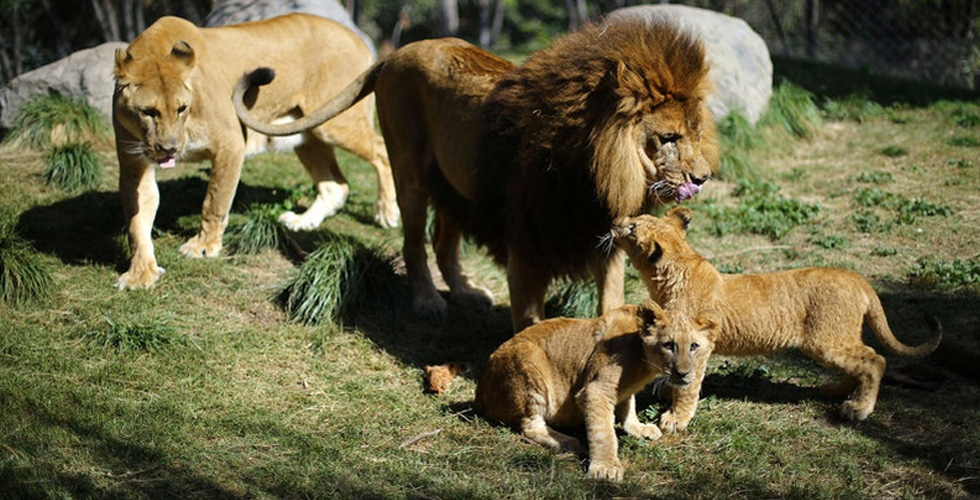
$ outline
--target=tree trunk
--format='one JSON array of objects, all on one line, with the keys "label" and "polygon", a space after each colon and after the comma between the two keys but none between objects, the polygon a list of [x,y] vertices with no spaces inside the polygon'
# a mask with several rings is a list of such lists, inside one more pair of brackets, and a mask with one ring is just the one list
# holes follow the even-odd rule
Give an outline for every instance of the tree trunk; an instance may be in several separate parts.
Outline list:
[{"label": "tree trunk", "polygon": [[488,49],[491,41],[490,0],[479,0],[479,43],[481,48]]},{"label": "tree trunk", "polygon": [[772,0],[765,0],[770,14],[770,17],[773,23],[779,39],[783,54],[788,54],[789,48],[788,42],[784,31],[782,25],[781,21],[773,3]]},{"label": "tree trunk", "polygon": [[817,59],[817,36],[819,21],[819,0],[806,0],[805,11],[806,33],[806,56],[810,59]]},{"label": "tree trunk", "polygon": [[492,24],[491,34],[490,47],[496,47],[499,42],[502,30],[505,13],[505,0],[496,0],[495,11]]},{"label": "tree trunk", "polygon": [[457,0],[440,0],[440,36],[455,36],[458,34],[459,22],[458,5]]},{"label": "tree trunk", "polygon": [[117,41],[121,39],[120,33],[115,10],[111,3],[107,0],[90,0],[95,14],[96,20],[99,24],[102,30],[104,41]]}]

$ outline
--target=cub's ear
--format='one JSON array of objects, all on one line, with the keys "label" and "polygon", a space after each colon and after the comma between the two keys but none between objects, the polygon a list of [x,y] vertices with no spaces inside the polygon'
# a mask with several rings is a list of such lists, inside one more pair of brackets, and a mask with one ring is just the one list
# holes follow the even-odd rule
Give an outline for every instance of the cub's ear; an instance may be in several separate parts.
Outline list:
[{"label": "cub's ear", "polygon": [[196,55],[194,50],[186,41],[180,40],[173,46],[169,56],[173,60],[181,62],[188,68],[193,67],[196,61]]},{"label": "cub's ear", "polygon": [[666,323],[667,319],[666,313],[660,305],[651,299],[648,299],[641,304],[638,308],[638,315],[642,325],[642,330],[646,330],[647,327]]},{"label": "cub's ear", "polygon": [[686,207],[678,206],[671,209],[670,210],[667,215],[668,220],[683,231],[686,231],[693,217],[693,211]]},{"label": "cub's ear", "polygon": [[134,59],[128,50],[120,48],[115,50],[114,76],[118,83],[127,80],[128,72],[128,68]]}]

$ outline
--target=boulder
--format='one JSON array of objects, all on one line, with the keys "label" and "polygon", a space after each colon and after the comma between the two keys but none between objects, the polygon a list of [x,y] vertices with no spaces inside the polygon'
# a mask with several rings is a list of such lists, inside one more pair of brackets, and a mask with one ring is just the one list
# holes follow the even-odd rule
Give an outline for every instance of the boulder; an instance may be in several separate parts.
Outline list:
[{"label": "boulder", "polygon": [[704,42],[707,59],[710,65],[710,77],[714,85],[714,89],[708,100],[708,104],[715,117],[719,120],[733,110],[739,109],[752,124],[756,123],[765,110],[772,92],[772,74],[773,68],[768,49],[763,39],[743,20],[713,11],[680,5],[645,5],[614,10],[606,18],[606,22],[614,22],[625,17],[640,17],[650,21],[664,18],[669,19],[697,34]]},{"label": "boulder", "polygon": [[84,98],[101,113],[108,124],[111,120],[111,104],[114,87],[113,69],[115,49],[124,48],[128,45],[122,42],[109,42],[95,47],[78,51],[62,59],[20,75],[0,89],[0,130],[9,130],[26,102],[36,96],[49,94],[73,98]]},{"label": "boulder", "polygon": [[206,18],[204,25],[210,27],[221,26],[264,19],[295,12],[300,12],[317,15],[340,23],[357,33],[365,42],[376,57],[376,49],[371,39],[356,26],[346,9],[336,0],[217,0],[213,9]]}]

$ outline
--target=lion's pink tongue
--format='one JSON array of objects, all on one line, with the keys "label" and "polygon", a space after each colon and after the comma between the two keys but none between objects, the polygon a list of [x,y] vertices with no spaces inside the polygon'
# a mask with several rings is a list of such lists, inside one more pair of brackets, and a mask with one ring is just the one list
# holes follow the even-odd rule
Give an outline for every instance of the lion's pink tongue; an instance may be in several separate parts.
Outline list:
[{"label": "lion's pink tongue", "polygon": [[701,188],[700,186],[691,182],[687,182],[677,188],[675,197],[675,201],[679,203],[691,198],[692,198],[700,192]]},{"label": "lion's pink tongue", "polygon": [[164,169],[174,168],[176,165],[176,157],[170,157],[162,160],[158,160],[159,166]]}]

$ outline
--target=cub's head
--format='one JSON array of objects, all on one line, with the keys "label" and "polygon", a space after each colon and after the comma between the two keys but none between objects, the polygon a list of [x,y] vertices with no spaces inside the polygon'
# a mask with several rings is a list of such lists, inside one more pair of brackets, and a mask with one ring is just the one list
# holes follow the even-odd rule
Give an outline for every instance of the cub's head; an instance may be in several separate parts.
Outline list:
[{"label": "cub's head", "polygon": [[693,382],[699,370],[706,362],[713,349],[719,322],[715,312],[705,312],[694,321],[682,313],[674,311],[666,311],[654,301],[648,300],[638,309],[645,355],[648,362],[657,367],[666,375],[668,383],[675,387],[683,387]]},{"label": "cub's head", "polygon": [[[174,166],[175,158],[184,150],[187,140],[185,125],[194,104],[191,77],[195,68],[196,59],[195,52],[187,42],[180,41],[156,51],[146,50],[145,46],[153,41],[137,39],[129,48],[116,50],[114,71],[116,83],[113,108],[114,120],[134,137],[138,138],[138,143],[125,145],[127,153],[146,156],[165,168]],[[133,49],[138,43],[142,45],[137,55]]]},{"label": "cub's head", "polygon": [[619,218],[614,222],[611,232],[614,244],[626,252],[633,266],[645,277],[663,277],[673,269],[672,264],[683,264],[686,260],[695,259],[700,260],[700,256],[695,251],[686,241],[686,230],[693,216],[693,212],[685,207],[673,207],[666,216],[660,218],[649,215]]}]

